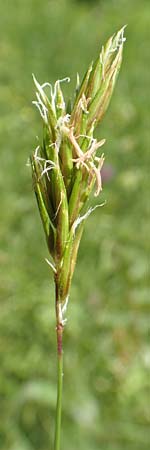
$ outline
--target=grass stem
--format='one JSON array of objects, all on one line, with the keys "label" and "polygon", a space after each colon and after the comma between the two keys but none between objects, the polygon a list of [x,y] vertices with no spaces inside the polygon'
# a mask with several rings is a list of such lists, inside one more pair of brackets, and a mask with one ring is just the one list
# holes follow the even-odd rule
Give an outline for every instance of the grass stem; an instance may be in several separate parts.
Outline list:
[{"label": "grass stem", "polygon": [[61,424],[62,401],[62,397],[63,375],[63,350],[62,346],[63,330],[63,324],[61,323],[60,310],[60,305],[58,291],[58,285],[56,280],[55,284],[56,300],[55,298],[56,304],[55,302],[56,312],[56,324],[57,346],[57,397],[56,412],[55,431],[54,450],[60,450],[60,444]]}]

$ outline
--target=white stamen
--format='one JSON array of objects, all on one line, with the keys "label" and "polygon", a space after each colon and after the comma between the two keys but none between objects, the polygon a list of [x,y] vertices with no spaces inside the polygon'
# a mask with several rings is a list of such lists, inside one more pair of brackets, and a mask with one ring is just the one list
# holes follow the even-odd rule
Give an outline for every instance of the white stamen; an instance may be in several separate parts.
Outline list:
[{"label": "white stamen", "polygon": [[52,85],[48,82],[46,82],[40,86],[43,88],[44,88],[48,86],[49,88],[50,86],[50,93],[52,97]]},{"label": "white stamen", "polygon": [[67,296],[67,297],[64,304],[63,303],[62,310],[62,314],[63,316],[66,312],[69,298],[69,296]]},{"label": "white stamen", "polygon": [[[46,124],[48,123],[47,114],[47,107],[46,109],[45,105],[42,104],[37,101],[32,101],[32,104],[35,104],[39,111],[42,118]],[[41,108],[42,105],[42,110]]]},{"label": "white stamen", "polygon": [[90,166],[92,170],[95,174],[96,177],[97,187],[96,191],[94,195],[97,196],[98,196],[100,192],[102,189],[101,173],[100,172],[103,165],[104,159],[104,154],[101,154],[103,155],[99,158],[96,157],[95,159],[98,160],[98,166],[97,168],[91,160],[90,162]]},{"label": "white stamen", "polygon": [[62,326],[66,326],[65,325],[67,321],[66,317],[65,319],[63,319],[62,308],[61,304],[59,304],[59,320],[62,325]]},{"label": "white stamen", "polygon": [[37,155],[40,148],[40,146],[38,145],[35,150],[34,155],[35,158],[39,157]]},{"label": "white stamen", "polygon": [[55,267],[46,257],[45,260],[49,266],[50,266],[54,273],[56,273],[57,272]]},{"label": "white stamen", "polygon": [[54,169],[55,166],[48,166],[50,167],[45,167],[42,172],[40,176],[40,179],[46,172],[49,182],[50,180],[50,179],[48,175],[48,172],[53,169]]},{"label": "white stamen", "polygon": [[77,158],[72,160],[77,163],[77,168],[79,168],[80,164],[83,165],[85,164],[83,164],[86,160],[90,160],[92,157],[95,151],[103,145],[104,145],[105,141],[105,139],[102,140],[98,142],[97,143],[96,139],[92,139],[92,144],[87,151],[84,154],[80,148],[81,154],[82,155]]},{"label": "white stamen", "polygon": [[40,85],[38,81],[36,79],[34,75],[35,74],[32,74],[35,85],[37,87],[38,91],[39,92],[41,97],[44,102],[45,104],[45,102],[47,99],[47,98],[42,87],[42,85]]},{"label": "white stamen", "polygon": [[68,82],[70,82],[70,78],[69,77],[65,77],[65,78],[57,80],[55,83],[54,88],[54,96],[56,99],[56,93],[57,85],[59,85],[59,83],[66,82],[70,83]]},{"label": "white stamen", "polygon": [[71,142],[75,149],[77,153],[78,158],[79,157],[83,156],[83,153],[79,145],[76,140],[74,135],[73,134],[73,128],[71,128],[70,130],[70,134],[69,132],[68,137],[69,137]]},{"label": "white stamen", "polygon": [[62,203],[62,191],[61,193],[61,198],[58,206],[55,214],[53,218],[54,220],[57,216]]},{"label": "white stamen", "polygon": [[82,223],[82,221],[86,220],[93,211],[99,207],[100,207],[104,206],[106,202],[101,203],[103,204],[99,204],[92,208],[93,207],[89,208],[89,209],[83,216],[79,216],[75,221],[73,224],[72,229],[73,229],[73,233],[75,233],[76,228]]}]

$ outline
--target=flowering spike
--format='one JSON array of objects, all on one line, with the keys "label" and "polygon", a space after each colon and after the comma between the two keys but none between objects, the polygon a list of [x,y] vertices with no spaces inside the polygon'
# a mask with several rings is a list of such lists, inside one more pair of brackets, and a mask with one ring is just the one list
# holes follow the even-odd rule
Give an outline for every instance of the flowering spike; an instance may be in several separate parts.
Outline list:
[{"label": "flowering spike", "polygon": [[[60,305],[59,310],[62,316],[62,311],[68,297],[79,245],[85,221],[92,209],[87,208],[87,201],[96,183],[95,196],[98,196],[102,189],[101,180],[101,170],[104,160],[104,155],[98,155],[99,148],[106,142],[104,138],[98,142],[93,136],[95,127],[101,120],[109,104],[119,71],[122,59],[124,39],[124,27],[110,38],[102,50],[95,62],[90,65],[81,84],[77,74],[77,82],[74,105],[66,106],[60,83],[69,79],[57,80],[53,88],[48,82],[40,85],[33,74],[33,78],[36,88],[36,99],[35,103],[40,112],[43,123],[43,144],[37,148],[31,159],[31,166],[33,178],[33,184],[52,262],[49,263],[53,269]],[[45,93],[46,86],[49,91],[49,95]]]}]

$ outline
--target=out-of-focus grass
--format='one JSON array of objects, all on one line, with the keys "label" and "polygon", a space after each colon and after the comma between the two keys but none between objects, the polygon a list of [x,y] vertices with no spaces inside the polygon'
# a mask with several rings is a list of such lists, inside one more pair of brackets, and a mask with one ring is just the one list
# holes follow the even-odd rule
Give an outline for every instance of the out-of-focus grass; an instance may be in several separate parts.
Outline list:
[{"label": "out-of-focus grass", "polygon": [[108,138],[105,150],[107,163],[113,165],[114,177],[105,187],[100,200],[107,199],[106,207],[97,210],[88,221],[80,250],[68,313],[68,323],[65,334],[65,360],[62,449],[78,450],[148,450],[150,443],[149,375],[150,363],[149,333],[150,265],[150,244],[149,231],[150,209],[149,195],[150,189],[149,164],[149,114],[150,106],[149,83],[149,43],[150,35],[149,20],[150,8],[148,0],[113,0],[92,2],[21,0],[6,1],[1,4],[0,54],[0,145],[1,151],[0,168],[1,211],[0,234],[1,241],[0,254],[1,272],[0,295],[0,358],[1,362],[0,385],[1,402],[0,441],[2,450],[47,450],[52,447],[56,386],[54,300],[52,278],[44,261],[46,250],[43,234],[32,190],[30,172],[26,165],[27,158],[32,148],[36,146],[35,134],[41,134],[38,114],[30,104],[35,92],[30,73],[34,72],[40,81],[52,80],[69,75],[72,79],[68,94],[74,86],[77,69],[82,74],[106,38],[124,24],[128,22],[127,37],[123,66],[110,109],[98,132],[99,136]]}]

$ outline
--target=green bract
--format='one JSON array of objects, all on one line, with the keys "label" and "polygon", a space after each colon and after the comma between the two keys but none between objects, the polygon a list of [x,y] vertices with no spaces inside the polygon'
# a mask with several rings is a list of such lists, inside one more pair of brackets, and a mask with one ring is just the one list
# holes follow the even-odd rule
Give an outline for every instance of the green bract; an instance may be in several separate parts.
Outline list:
[{"label": "green bract", "polygon": [[[49,83],[40,85],[33,76],[36,89],[36,99],[35,103],[39,110],[43,123],[43,142],[37,148],[31,157],[31,163],[33,179],[33,184],[49,250],[52,260],[51,267],[53,268],[59,292],[59,300],[61,305],[65,303],[68,296],[72,277],[74,270],[78,249],[85,221],[92,209],[87,209],[87,201],[95,183],[95,197],[99,194],[102,188],[101,183],[101,170],[104,159],[104,154],[97,155],[97,151],[105,144],[105,138],[98,141],[93,137],[94,129],[101,120],[109,104],[121,64],[124,39],[124,26],[118,33],[110,38],[95,62],[91,64],[81,84],[78,79],[74,104],[68,114],[61,87],[61,82],[69,79],[57,80],[53,90]],[[49,95],[45,94],[45,89],[49,91]]]}]

